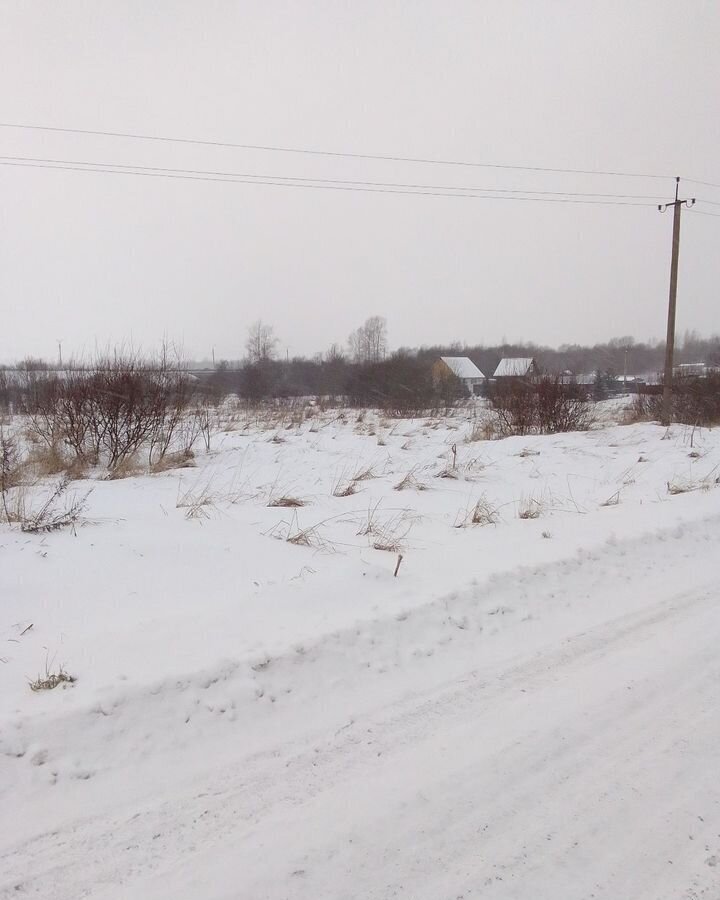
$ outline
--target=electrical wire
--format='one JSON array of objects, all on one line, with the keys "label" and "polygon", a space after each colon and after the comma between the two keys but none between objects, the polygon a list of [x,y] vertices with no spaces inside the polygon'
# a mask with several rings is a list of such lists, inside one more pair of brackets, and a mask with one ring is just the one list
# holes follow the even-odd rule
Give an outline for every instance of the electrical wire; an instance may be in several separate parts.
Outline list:
[{"label": "electrical wire", "polygon": [[700,215],[720,218],[720,213],[715,213],[707,211],[700,210],[690,207],[689,212],[693,215]]},{"label": "electrical wire", "polygon": [[106,169],[137,170],[141,172],[151,172],[240,179],[257,179],[296,182],[391,188],[427,191],[480,192],[484,194],[536,195],[612,199],[658,200],[660,195],[636,194],[617,194],[565,191],[539,191],[527,189],[486,188],[479,186],[464,186],[366,181],[276,175],[173,168],[100,162],[13,156],[0,156],[0,160],[9,162],[42,163],[70,167],[93,167],[89,170]]},{"label": "electrical wire", "polygon": [[529,202],[656,207],[656,203],[632,200],[584,199],[566,196],[559,197],[511,196],[492,194],[435,191],[427,190],[411,190],[355,186],[342,184],[328,184],[312,183],[312,179],[308,179],[308,183],[301,183],[278,180],[252,180],[245,178],[215,177],[187,174],[175,174],[164,171],[137,171],[133,169],[105,168],[99,165],[93,166],[67,165],[31,162],[17,162],[0,159],[0,166],[36,168],[102,174],[125,175],[140,177],[151,177],[185,180],[273,186],[289,188],[298,188],[406,195],[444,197]]},{"label": "electrical wire", "polygon": [[151,135],[136,133],[47,126],[28,124],[0,122],[0,128],[16,129],[57,133],[119,138],[149,141],[196,145],[279,153],[313,155],[325,157],[422,164],[495,169],[552,174],[568,174],[635,178],[667,179],[674,176],[662,175],[643,172],[633,172],[567,168],[478,162],[429,158],[407,157],[385,154],[372,154],[269,145],[234,143],[230,142]]},{"label": "electrical wire", "polygon": [[716,183],[691,179],[682,179],[686,182],[707,187],[720,188],[720,183]]}]

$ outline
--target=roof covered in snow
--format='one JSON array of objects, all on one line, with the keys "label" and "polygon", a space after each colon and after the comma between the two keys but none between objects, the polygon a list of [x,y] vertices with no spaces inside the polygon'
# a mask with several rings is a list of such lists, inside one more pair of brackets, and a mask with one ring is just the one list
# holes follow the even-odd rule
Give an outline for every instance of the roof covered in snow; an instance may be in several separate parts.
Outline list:
[{"label": "roof covered in snow", "polygon": [[494,377],[524,377],[530,374],[534,366],[535,362],[533,358],[503,358],[498,365],[494,373]]},{"label": "roof covered in snow", "polygon": [[470,378],[481,379],[485,377],[481,370],[467,357],[441,357],[441,359],[456,376],[461,379],[468,379]]}]

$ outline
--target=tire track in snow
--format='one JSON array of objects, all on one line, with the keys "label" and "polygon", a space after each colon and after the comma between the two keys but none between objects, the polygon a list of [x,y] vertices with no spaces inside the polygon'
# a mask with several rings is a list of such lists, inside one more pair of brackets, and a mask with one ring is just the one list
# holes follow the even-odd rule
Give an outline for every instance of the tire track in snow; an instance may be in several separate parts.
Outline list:
[{"label": "tire track in snow", "polygon": [[[580,634],[558,647],[503,668],[490,679],[469,672],[460,682],[395,705],[379,714],[361,719],[331,738],[306,744],[300,751],[279,746],[273,755],[262,754],[242,763],[242,770],[224,771],[202,791],[149,806],[135,816],[99,821],[92,818],[58,834],[47,834],[17,846],[0,858],[5,875],[3,890],[16,897],[15,885],[22,884],[23,896],[45,896],[51,882],[55,899],[95,896],[101,884],[124,884],[127,891],[137,876],[143,879],[201,848],[223,847],[226,841],[251,843],[258,824],[294,815],[341,784],[371,776],[381,757],[386,765],[436,735],[448,734],[468,721],[482,721],[488,710],[506,697],[514,702],[524,692],[527,699],[568,677],[568,672],[598,665],[609,652],[620,653],[660,627],[666,628],[713,603],[711,593],[687,593]],[[576,778],[579,752],[593,757],[592,745],[603,741],[615,713],[606,710],[604,722],[595,722],[592,730],[564,749],[561,742],[555,749],[558,765],[567,753],[577,759],[565,772],[565,783]],[[631,702],[628,709],[636,717],[644,705],[656,708],[657,698],[652,691]],[[518,802],[528,802],[534,791],[532,781]],[[523,738],[506,752],[517,752],[524,744]],[[463,809],[459,797],[456,810]]]}]

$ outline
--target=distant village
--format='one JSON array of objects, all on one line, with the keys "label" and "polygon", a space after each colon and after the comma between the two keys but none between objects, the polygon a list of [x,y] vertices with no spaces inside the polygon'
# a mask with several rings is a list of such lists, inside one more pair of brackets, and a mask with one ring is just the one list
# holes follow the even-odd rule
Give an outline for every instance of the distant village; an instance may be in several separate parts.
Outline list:
[{"label": "distant village", "polygon": [[[495,384],[515,380],[531,382],[544,374],[533,357],[503,357],[491,376],[487,376],[467,356],[441,356],[433,367],[433,374],[440,379],[448,372],[460,380],[470,395],[483,395]],[[588,389],[597,388],[607,395],[617,395],[625,393],[635,393],[644,388],[651,388],[662,385],[660,373],[643,376],[623,374],[615,375],[596,371],[592,373],[573,373],[569,368],[555,374],[561,384],[581,386]],[[703,378],[720,373],[720,366],[700,362],[679,364],[672,369],[674,379]]]}]

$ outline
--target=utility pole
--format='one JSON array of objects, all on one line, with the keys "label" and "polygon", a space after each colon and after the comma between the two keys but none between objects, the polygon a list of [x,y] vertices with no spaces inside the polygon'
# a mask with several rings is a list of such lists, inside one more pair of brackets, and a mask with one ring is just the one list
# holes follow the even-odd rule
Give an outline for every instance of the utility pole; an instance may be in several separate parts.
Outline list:
[{"label": "utility pole", "polygon": [[63,367],[62,358],[62,341],[58,339],[57,344],[58,342],[59,364],[59,368],[61,371]]},{"label": "utility pole", "polygon": [[695,198],[688,200],[680,200],[678,196],[680,178],[676,176],[675,202],[657,206],[660,213],[672,206],[674,210],[671,265],[665,361],[663,396],[663,424],[669,425],[672,417],[672,394],[676,307],[681,211],[683,204],[690,206],[694,205]]},{"label": "utility pole", "polygon": [[623,379],[623,383],[624,393],[627,394],[627,363],[628,349],[627,346],[624,350],[624,364]]}]

